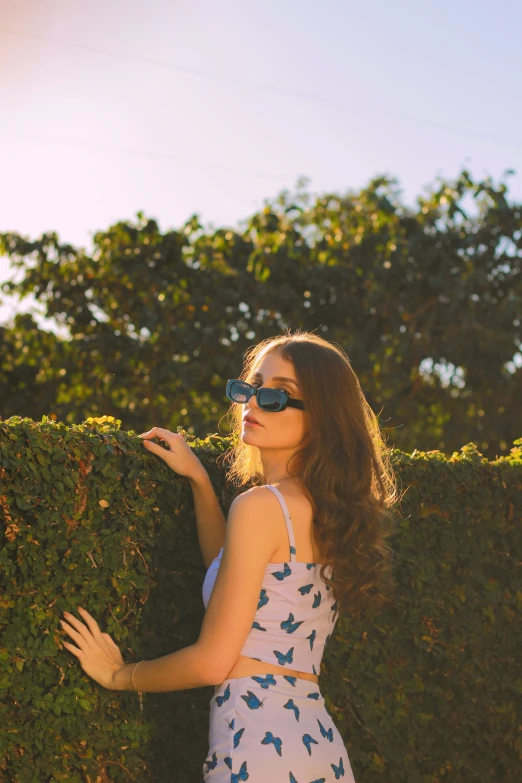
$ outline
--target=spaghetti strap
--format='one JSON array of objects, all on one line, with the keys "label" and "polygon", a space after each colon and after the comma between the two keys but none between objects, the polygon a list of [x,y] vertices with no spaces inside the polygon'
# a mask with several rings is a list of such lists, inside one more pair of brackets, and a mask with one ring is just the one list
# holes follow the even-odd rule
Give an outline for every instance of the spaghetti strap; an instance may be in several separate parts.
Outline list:
[{"label": "spaghetti strap", "polygon": [[273,485],[266,484],[265,486],[273,491],[278,498],[283,511],[287,528],[290,546],[290,562],[296,562],[296,551],[294,534],[291,519],[286,502],[281,492]]}]

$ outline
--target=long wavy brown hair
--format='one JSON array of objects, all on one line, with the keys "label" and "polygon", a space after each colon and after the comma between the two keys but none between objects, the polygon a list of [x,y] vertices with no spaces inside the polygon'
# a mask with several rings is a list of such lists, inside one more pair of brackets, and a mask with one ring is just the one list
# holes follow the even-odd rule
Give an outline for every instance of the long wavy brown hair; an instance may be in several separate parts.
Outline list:
[{"label": "long wavy brown hair", "polygon": [[[307,414],[309,428],[302,443],[287,462],[288,473],[299,477],[312,507],[315,539],[326,558],[320,572],[321,580],[330,586],[337,603],[337,612],[359,617],[361,610],[380,610],[384,605],[394,603],[395,587],[393,579],[394,551],[385,541],[395,532],[395,516],[391,509],[398,499],[396,479],[378,420],[364,396],[357,377],[343,348],[312,333],[298,331],[263,340],[247,351],[239,379],[251,382],[260,362],[269,353],[276,351],[286,360],[292,363]],[[259,448],[242,441],[242,406],[230,403],[232,448],[223,456],[230,464],[226,479],[240,487],[263,483],[263,471]],[[325,575],[326,565],[332,566],[331,580]]]}]

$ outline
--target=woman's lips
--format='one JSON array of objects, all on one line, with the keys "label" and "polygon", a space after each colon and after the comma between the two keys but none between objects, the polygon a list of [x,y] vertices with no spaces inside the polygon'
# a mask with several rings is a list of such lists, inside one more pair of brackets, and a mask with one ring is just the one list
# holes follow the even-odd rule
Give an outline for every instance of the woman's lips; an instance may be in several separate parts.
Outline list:
[{"label": "woman's lips", "polygon": [[258,423],[250,420],[245,419],[244,421],[244,425],[247,426],[252,426],[254,427],[259,426],[263,426]]}]

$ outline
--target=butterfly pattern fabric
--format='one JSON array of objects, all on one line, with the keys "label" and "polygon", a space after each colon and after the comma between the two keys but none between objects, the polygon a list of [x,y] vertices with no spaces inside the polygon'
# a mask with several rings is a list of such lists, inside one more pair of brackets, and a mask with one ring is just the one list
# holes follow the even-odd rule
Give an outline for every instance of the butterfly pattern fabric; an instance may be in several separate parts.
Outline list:
[{"label": "butterfly pattern fabric", "polygon": [[228,679],[217,687],[210,703],[209,751],[203,765],[203,783],[265,783],[269,781],[276,783],[333,783],[340,780],[344,783],[356,783],[343,740],[327,708],[319,688],[315,683],[294,676],[268,674]]},{"label": "butterfly pattern fabric", "polygon": [[[296,561],[295,539],[290,515],[284,498],[278,489],[271,485],[265,485],[273,491],[279,499],[287,527],[290,547],[290,561],[283,563],[267,563],[253,624],[240,654],[265,662],[312,674],[319,674],[322,656],[335,627],[338,618],[337,603],[333,597],[331,588],[320,577],[321,564]],[[223,548],[207,570],[202,590],[204,606],[208,605],[223,552]],[[331,569],[328,565],[324,572],[331,579]]]}]

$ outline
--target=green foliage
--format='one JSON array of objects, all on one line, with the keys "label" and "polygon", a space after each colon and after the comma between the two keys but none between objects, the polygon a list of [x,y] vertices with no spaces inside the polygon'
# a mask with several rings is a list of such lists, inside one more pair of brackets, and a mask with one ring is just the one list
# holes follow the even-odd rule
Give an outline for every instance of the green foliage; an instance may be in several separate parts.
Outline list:
[{"label": "green foliage", "polygon": [[[159,740],[169,726],[183,726],[187,715],[204,708],[207,691],[176,694],[147,694],[147,714],[158,722],[152,738],[150,722],[141,720],[135,693],[107,691],[88,678],[61,640],[69,641],[58,623],[65,609],[78,615],[77,607],[84,605],[121,648],[125,661],[156,658],[195,642],[201,628],[203,605],[193,597],[201,593],[201,564],[195,527],[190,525],[192,491],[188,481],[150,457],[134,434],[123,433],[114,417],[99,417],[71,427],[44,417],[40,423],[18,417],[0,423],[0,780],[13,783],[59,780],[86,782],[84,772],[93,776],[105,766],[112,781],[151,781],[148,770],[154,752],[146,759],[143,750]],[[192,440],[211,477],[216,475],[215,457],[225,448],[224,440],[210,436],[203,441]],[[170,756],[163,763],[182,763],[187,753],[186,742],[169,739]],[[199,755],[206,753],[204,731],[199,740]]]},{"label": "green foliage", "polygon": [[285,191],[237,229],[205,230],[195,214],[180,229],[160,233],[157,222],[138,213],[136,223],[119,222],[94,236],[92,254],[60,242],[55,232],[31,241],[13,232],[0,234],[0,249],[23,274],[19,282],[4,283],[3,290],[21,297],[31,293],[64,330],[65,338],[38,328],[31,314],[18,314],[10,326],[0,328],[0,409],[5,418],[18,415],[73,423],[104,412],[122,421],[125,429],[141,432],[157,425],[173,430],[180,425],[201,437],[209,430],[227,434],[225,380],[238,375],[248,346],[287,328],[319,329],[325,338],[340,343],[348,353],[371,407],[381,416],[389,444],[404,451],[440,449],[448,454],[471,441],[490,459],[507,454],[514,435],[522,431],[522,409],[520,405],[522,282],[522,206],[508,203],[506,184],[494,185],[489,178],[476,183],[465,169],[452,183],[441,180],[412,209],[403,205],[394,179],[378,176],[359,192],[310,196],[301,182],[295,194]]},{"label": "green foliage", "polygon": [[[207,749],[210,689],[144,694],[145,713],[140,715],[136,693],[104,690],[88,677],[60,641],[65,637],[58,623],[63,611],[85,606],[122,649],[125,661],[156,658],[195,643],[205,611],[200,593],[205,569],[199,552],[190,483],[143,450],[141,442],[112,417],[91,418],[81,424],[69,426],[43,417],[41,422],[14,417],[0,424],[0,780],[13,783],[61,780],[81,783],[102,773],[105,781],[147,783],[176,779],[198,783]],[[321,686],[328,708],[345,741],[357,779],[370,783],[429,783],[516,780],[522,754],[520,738],[522,683],[520,660],[522,587],[520,573],[522,490],[522,438],[507,456],[488,462],[471,443],[447,457],[439,451],[392,452],[392,462],[404,489],[394,541],[397,605],[355,620],[341,616],[323,659]],[[209,473],[225,514],[235,493],[216,464],[231,442],[215,434],[188,440]]]}]

